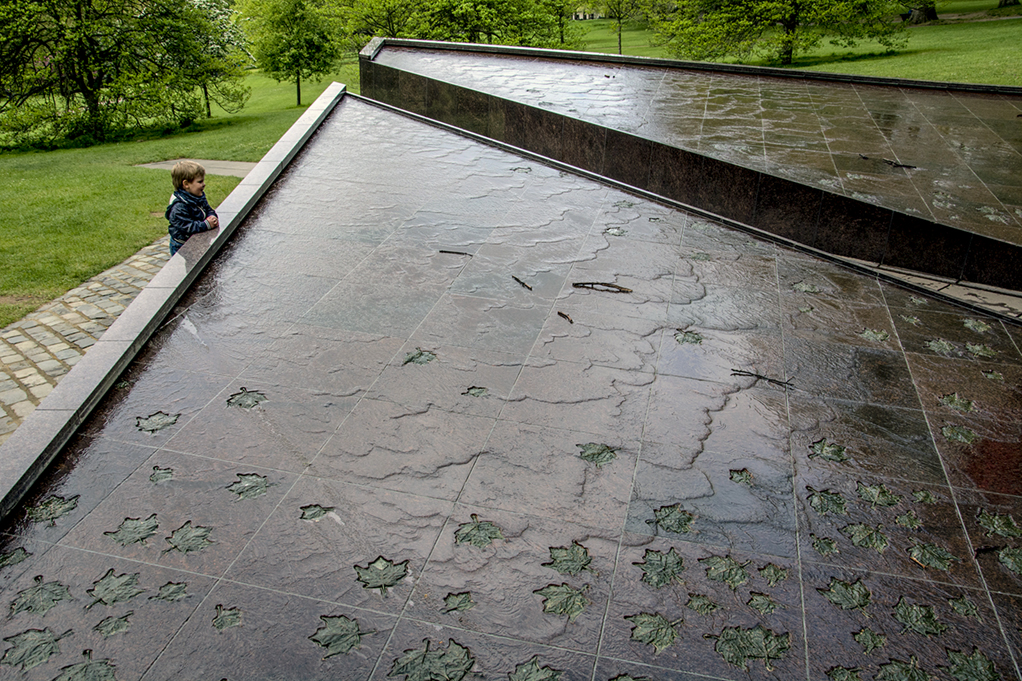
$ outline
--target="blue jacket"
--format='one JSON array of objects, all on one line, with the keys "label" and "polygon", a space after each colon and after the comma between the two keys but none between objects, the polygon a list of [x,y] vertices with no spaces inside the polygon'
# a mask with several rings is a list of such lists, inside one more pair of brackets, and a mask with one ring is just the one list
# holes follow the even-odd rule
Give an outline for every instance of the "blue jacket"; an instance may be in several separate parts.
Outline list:
[{"label": "blue jacket", "polygon": [[204,195],[197,197],[184,190],[176,190],[172,196],[164,216],[169,220],[170,248],[171,256],[175,253],[192,234],[203,232],[211,229],[209,223],[205,221],[208,216],[217,214]]}]

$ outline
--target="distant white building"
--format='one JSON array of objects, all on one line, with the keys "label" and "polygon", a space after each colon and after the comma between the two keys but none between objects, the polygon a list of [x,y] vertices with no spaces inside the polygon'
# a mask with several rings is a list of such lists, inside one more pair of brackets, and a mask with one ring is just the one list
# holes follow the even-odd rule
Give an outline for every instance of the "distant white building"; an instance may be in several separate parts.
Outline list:
[{"label": "distant white building", "polygon": [[599,10],[590,6],[579,6],[571,17],[575,20],[602,19],[605,16]]}]

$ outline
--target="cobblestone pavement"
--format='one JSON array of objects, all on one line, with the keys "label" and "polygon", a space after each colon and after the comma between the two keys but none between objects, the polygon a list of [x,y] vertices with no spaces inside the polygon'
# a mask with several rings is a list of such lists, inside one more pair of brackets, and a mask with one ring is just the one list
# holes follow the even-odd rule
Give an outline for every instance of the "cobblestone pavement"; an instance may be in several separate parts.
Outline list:
[{"label": "cobblestone pavement", "polygon": [[168,238],[163,237],[116,266],[100,274],[0,331],[0,443],[7,439],[114,321],[169,259]]}]

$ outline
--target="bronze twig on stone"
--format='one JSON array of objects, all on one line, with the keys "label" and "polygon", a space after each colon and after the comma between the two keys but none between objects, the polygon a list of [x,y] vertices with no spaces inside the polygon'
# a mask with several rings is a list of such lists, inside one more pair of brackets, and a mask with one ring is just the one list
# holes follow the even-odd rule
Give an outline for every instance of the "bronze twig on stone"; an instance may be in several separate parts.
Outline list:
[{"label": "bronze twig on stone", "polygon": [[523,281],[517,277],[513,275],[512,274],[512,279],[518,283],[523,287],[531,291],[533,290],[533,287]]},{"label": "bronze twig on stone", "polygon": [[559,311],[556,313],[562,318],[566,320],[571,324],[573,324],[574,323],[571,317],[567,314],[563,312]]},{"label": "bronze twig on stone", "polygon": [[464,252],[449,250],[439,249],[439,253],[459,255],[467,256],[472,258],[472,254]]},{"label": "bronze twig on stone", "polygon": [[575,288],[585,288],[595,290],[611,292],[631,293],[632,289],[620,286],[616,284],[603,282],[576,282],[571,285]]},{"label": "bronze twig on stone", "polygon": [[752,377],[765,380],[770,383],[776,385],[794,388],[793,384],[790,381],[792,380],[783,381],[755,373],[742,370],[731,369],[731,376],[737,376]]}]

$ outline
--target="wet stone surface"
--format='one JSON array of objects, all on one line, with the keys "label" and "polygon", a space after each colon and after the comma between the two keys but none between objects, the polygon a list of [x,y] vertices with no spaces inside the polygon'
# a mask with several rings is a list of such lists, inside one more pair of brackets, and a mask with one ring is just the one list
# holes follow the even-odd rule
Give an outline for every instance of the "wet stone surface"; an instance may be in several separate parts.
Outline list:
[{"label": "wet stone surface", "polygon": [[1018,331],[679,212],[354,101],[342,104],[152,341],[0,533],[1,677],[50,680],[87,668],[123,679],[541,679],[586,680],[1017,678],[1022,604],[1022,446]]}]

